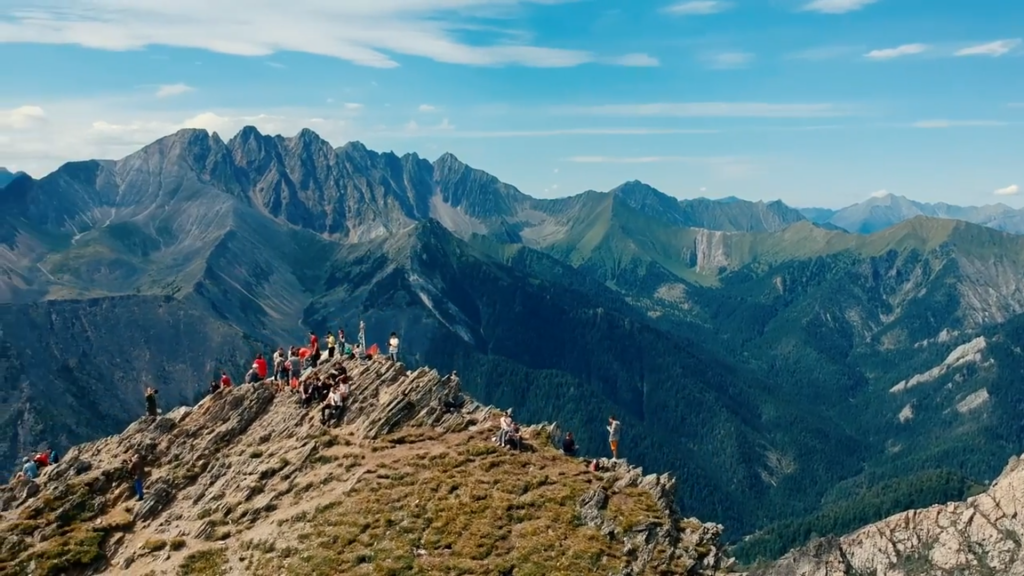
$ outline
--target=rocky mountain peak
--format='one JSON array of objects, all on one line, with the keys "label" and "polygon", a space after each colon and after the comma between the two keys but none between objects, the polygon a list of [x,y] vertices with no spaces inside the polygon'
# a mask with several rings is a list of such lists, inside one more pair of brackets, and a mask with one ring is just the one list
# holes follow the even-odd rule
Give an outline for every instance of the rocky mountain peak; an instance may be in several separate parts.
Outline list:
[{"label": "rocky mountain peak", "polygon": [[861,574],[897,575],[918,574],[960,574],[966,576],[980,576],[992,574],[1019,575],[1024,562],[1024,551],[1021,546],[1024,536],[1018,510],[1024,509],[1024,460],[1013,456],[1004,470],[987,491],[964,502],[953,502],[901,513],[843,536],[816,540],[806,546],[791,552],[770,567],[753,571],[750,576],[853,576]]},{"label": "rocky mountain peak", "polygon": [[[292,392],[275,392],[270,382],[218,391],[192,408],[178,408],[162,416],[141,418],[119,435],[75,447],[57,464],[43,469],[37,481],[22,481],[0,488],[1,530],[7,535],[0,552],[0,563],[18,573],[187,573],[186,567],[201,562],[215,572],[277,574],[298,570],[305,574],[333,574],[355,569],[369,553],[375,566],[408,565],[430,573],[449,573],[456,565],[475,573],[562,568],[573,574],[592,570],[591,558],[600,558],[602,573],[628,575],[672,573],[715,574],[730,564],[719,545],[721,526],[679,518],[672,501],[673,479],[667,475],[649,475],[623,462],[600,461],[598,472],[588,471],[587,462],[563,456],[551,444],[558,427],[545,425],[523,427],[524,449],[518,453],[493,445],[498,412],[462,395],[456,374],[443,376],[427,368],[412,370],[380,358],[364,362],[338,358],[304,374],[302,381],[333,382],[344,368],[351,378],[351,394],[340,424],[329,428],[318,422],[319,409],[304,410]],[[534,527],[483,556],[477,552],[479,535],[520,529]],[[134,453],[144,457],[144,500],[134,501],[127,461]],[[588,554],[569,553],[580,547],[593,551]]]}]

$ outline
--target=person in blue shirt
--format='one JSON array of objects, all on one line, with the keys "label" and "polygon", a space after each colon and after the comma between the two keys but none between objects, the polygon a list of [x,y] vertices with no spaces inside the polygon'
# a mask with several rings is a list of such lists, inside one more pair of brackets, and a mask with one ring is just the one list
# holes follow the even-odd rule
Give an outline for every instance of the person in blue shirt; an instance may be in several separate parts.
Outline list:
[{"label": "person in blue shirt", "polygon": [[28,479],[35,480],[38,476],[38,468],[35,462],[30,459],[26,457],[24,460],[24,463],[22,471]]}]

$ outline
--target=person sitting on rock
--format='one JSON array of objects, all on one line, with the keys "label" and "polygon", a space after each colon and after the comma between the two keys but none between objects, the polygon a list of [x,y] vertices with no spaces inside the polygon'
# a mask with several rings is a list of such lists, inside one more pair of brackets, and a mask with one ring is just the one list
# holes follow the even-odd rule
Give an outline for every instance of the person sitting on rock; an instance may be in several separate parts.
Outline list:
[{"label": "person sitting on rock", "polygon": [[220,388],[220,384],[216,381],[218,380],[213,380],[210,384],[209,389],[209,393],[210,395],[215,394]]},{"label": "person sitting on rock", "polygon": [[338,380],[338,390],[340,394],[342,407],[347,406],[348,398],[350,394],[350,378],[347,373],[343,373]]},{"label": "person sitting on rock", "polygon": [[396,332],[392,332],[389,339],[389,357],[392,362],[398,362],[397,358],[399,347],[399,339]]},{"label": "person sitting on rock", "polygon": [[306,410],[316,402],[317,392],[315,384],[311,379],[308,379],[301,383],[301,407]]},{"label": "person sitting on rock", "polygon": [[133,487],[138,501],[142,501],[144,498],[144,489],[145,467],[140,455],[136,453],[133,457],[129,465],[129,473],[134,477]]},{"label": "person sitting on rock", "polygon": [[563,440],[562,445],[562,450],[565,455],[570,456],[576,456],[577,448],[572,432],[568,432]]},{"label": "person sitting on rock", "polygon": [[157,417],[159,413],[157,405],[157,397],[158,391],[152,388],[146,387],[145,399],[147,415],[151,417]]},{"label": "person sitting on rock", "polygon": [[22,473],[23,473],[25,477],[31,480],[35,480],[38,476],[39,471],[38,466],[32,459],[26,457],[23,461]]},{"label": "person sitting on rock", "polygon": [[505,446],[506,441],[508,434],[512,431],[514,424],[511,416],[511,412],[505,412],[502,416],[499,422],[500,427],[496,442],[500,446]]},{"label": "person sitting on rock", "polygon": [[46,450],[38,454],[33,458],[33,462],[36,464],[38,469],[44,468],[50,465],[49,454]]},{"label": "person sitting on rock", "polygon": [[50,448],[46,452],[50,465],[54,465],[58,463],[60,459],[57,451]]},{"label": "person sitting on rock", "polygon": [[255,371],[260,382],[266,379],[268,374],[268,366],[266,361],[264,358],[262,353],[258,353],[253,363],[252,369]]},{"label": "person sitting on rock", "polygon": [[339,419],[341,415],[343,406],[343,401],[339,390],[334,387],[330,392],[326,400],[323,404],[321,410],[321,424],[325,426],[329,426]]},{"label": "person sitting on rock", "polygon": [[256,369],[254,365],[247,373],[245,377],[245,384],[256,384],[259,380],[258,374]]},{"label": "person sitting on rock", "polygon": [[504,445],[507,447],[520,451],[522,450],[521,430],[518,424],[513,424],[511,430],[506,435]]},{"label": "person sitting on rock", "polygon": [[232,382],[226,371],[222,371],[220,382],[221,389],[228,389],[232,388]]}]

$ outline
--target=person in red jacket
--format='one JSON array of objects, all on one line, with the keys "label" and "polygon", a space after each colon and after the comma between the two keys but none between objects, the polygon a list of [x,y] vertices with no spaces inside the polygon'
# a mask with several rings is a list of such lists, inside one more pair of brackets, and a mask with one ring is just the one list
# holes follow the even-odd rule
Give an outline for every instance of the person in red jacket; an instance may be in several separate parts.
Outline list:
[{"label": "person in red jacket", "polygon": [[266,379],[268,371],[268,366],[266,361],[261,353],[258,353],[252,367],[256,370],[258,376],[261,381]]},{"label": "person in red jacket", "polygon": [[227,374],[226,371],[222,371],[222,375],[220,381],[222,389],[228,389],[232,387],[232,382],[230,378]]},{"label": "person in red jacket", "polygon": [[311,330],[309,334],[310,334],[310,349],[316,349],[318,346],[318,339],[314,331]]}]

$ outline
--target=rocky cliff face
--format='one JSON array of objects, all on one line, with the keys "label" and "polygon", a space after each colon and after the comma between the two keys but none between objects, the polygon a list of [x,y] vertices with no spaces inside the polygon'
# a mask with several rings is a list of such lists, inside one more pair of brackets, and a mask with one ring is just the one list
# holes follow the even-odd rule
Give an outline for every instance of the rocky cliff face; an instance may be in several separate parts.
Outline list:
[{"label": "rocky cliff face", "polygon": [[[0,569],[6,574],[298,574],[443,573],[690,574],[716,574],[728,564],[717,541],[722,527],[678,518],[672,501],[673,481],[668,476],[646,475],[622,462],[603,462],[601,471],[589,472],[586,462],[562,456],[550,443],[553,426],[525,427],[526,450],[512,453],[494,445],[495,411],[460,395],[457,375],[441,376],[430,369],[406,370],[404,366],[379,359],[365,363],[338,359],[304,375],[304,379],[324,379],[343,366],[353,378],[351,402],[339,427],[325,429],[317,420],[317,410],[303,410],[291,392],[276,392],[266,383],[217,392],[192,408],[180,408],[164,416],[142,418],[120,435],[75,447],[56,465],[45,469],[37,481],[0,487]],[[134,502],[125,458],[141,453],[148,465],[145,500]]]},{"label": "rocky cliff face", "polygon": [[1024,463],[1014,456],[999,477],[986,492],[967,500],[901,513],[842,537],[818,540],[788,554],[769,568],[753,571],[749,576],[857,576],[869,574],[879,576],[1016,576],[1024,574],[1024,519],[1021,515],[1024,508]]}]

